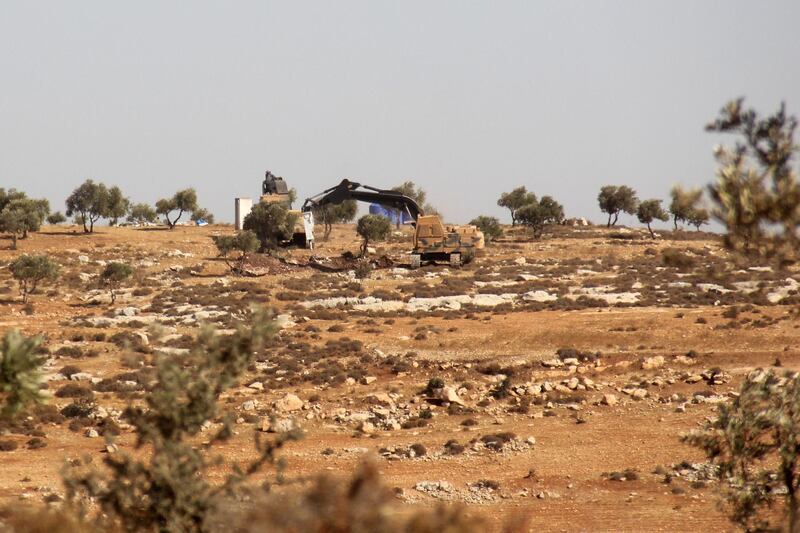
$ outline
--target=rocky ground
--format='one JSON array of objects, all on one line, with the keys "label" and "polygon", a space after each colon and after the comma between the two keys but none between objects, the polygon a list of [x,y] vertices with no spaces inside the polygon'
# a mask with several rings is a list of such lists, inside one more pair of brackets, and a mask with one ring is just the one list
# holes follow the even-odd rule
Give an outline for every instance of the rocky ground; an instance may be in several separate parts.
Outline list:
[{"label": "rocky ground", "polygon": [[[302,475],[326,470],[346,475],[367,455],[375,458],[386,481],[409,506],[459,501],[498,524],[515,515],[526,514],[537,531],[630,531],[719,530],[729,527],[709,479],[714,475],[697,451],[680,443],[679,435],[714,415],[715,406],[731,397],[744,376],[762,366],[800,367],[797,272],[734,263],[714,235],[675,231],[653,241],[643,231],[589,227],[559,228],[538,242],[516,229],[460,270],[441,264],[407,269],[408,234],[399,233],[373,253],[375,266],[367,279],[355,278],[355,263],[341,254],[359,249],[353,226],[337,226],[330,241],[313,250],[285,250],[281,258],[255,257],[247,269],[257,277],[233,277],[219,258],[209,236],[232,232],[230,227],[158,229],[99,228],[95,235],[81,235],[72,228],[49,228],[20,242],[20,251],[0,250],[0,265],[21,253],[48,253],[62,265],[61,281],[32,296],[29,308],[21,303],[8,270],[0,266],[0,333],[12,327],[45,336],[50,407],[30,418],[24,431],[3,430],[0,440],[0,500],[60,501],[59,470],[65,461],[88,452],[98,456],[132,445],[131,429],[119,416],[123,407],[144,397],[153,381],[152,356],[186,350],[204,323],[229,331],[253,303],[273,307],[281,332],[260,354],[243,382],[222,400],[236,414],[238,435],[222,449],[232,460],[251,457],[252,434],[302,426],[307,438],[288,446],[288,471]],[[136,267],[135,278],[111,306],[109,292],[96,286],[99,273],[107,261],[125,261]],[[107,446],[106,436],[116,435],[115,445]]]}]

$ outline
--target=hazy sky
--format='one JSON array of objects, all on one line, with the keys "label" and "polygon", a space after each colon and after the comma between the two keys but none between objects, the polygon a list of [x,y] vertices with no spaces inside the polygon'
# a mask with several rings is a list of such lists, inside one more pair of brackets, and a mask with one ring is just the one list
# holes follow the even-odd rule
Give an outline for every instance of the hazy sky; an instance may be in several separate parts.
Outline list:
[{"label": "hazy sky", "polygon": [[508,215],[495,204],[500,193],[522,184],[539,194],[552,194],[565,205],[567,214],[602,221],[595,199],[601,184],[632,184],[642,197],[666,198],[672,184],[701,185],[713,179],[712,145],[718,141],[702,129],[728,99],[741,96],[766,113],[785,100],[792,113],[800,112],[800,1],[783,1],[433,1],[107,1],[0,1],[0,186],[21,188],[63,210],[64,197],[87,177],[120,186],[133,201],[152,202],[181,188],[196,187],[201,203],[223,220],[232,221],[235,196],[257,196],[266,168],[284,177],[303,199],[348,177],[385,188],[410,178],[422,186],[449,221],[464,222],[479,214]]}]

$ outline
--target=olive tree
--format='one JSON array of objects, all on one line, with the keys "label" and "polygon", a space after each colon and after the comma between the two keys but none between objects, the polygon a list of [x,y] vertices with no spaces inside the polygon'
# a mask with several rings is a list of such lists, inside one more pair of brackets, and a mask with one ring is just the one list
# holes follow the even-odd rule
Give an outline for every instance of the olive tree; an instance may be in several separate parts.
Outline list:
[{"label": "olive tree", "polygon": [[704,208],[697,208],[692,211],[688,217],[687,221],[690,225],[694,226],[698,232],[701,226],[709,223],[710,217],[708,210]]},{"label": "olive tree", "polygon": [[[223,235],[211,237],[218,250],[220,256],[225,262],[232,273],[239,274],[244,273],[244,266],[249,255],[257,251],[261,245],[257,235],[252,231],[247,230],[238,232],[234,235]],[[238,252],[238,257],[231,258],[230,254]]]},{"label": "olive tree", "polygon": [[108,218],[111,226],[116,226],[120,218],[124,217],[128,213],[131,206],[130,200],[123,195],[121,189],[117,186],[113,186],[108,191],[108,209],[105,216]]},{"label": "olive tree", "polygon": [[512,221],[512,226],[516,226],[520,221],[517,212],[522,208],[537,202],[537,196],[532,192],[528,192],[525,186],[515,188],[511,192],[502,193],[497,202],[498,206],[509,209]]},{"label": "olive tree", "polygon": [[118,262],[110,262],[105,267],[100,276],[101,282],[109,289],[111,298],[111,304],[113,305],[116,301],[116,292],[126,280],[130,278],[133,272],[133,268],[129,264]]},{"label": "olive tree", "polygon": [[204,221],[209,224],[214,224],[214,215],[208,210],[204,208],[198,208],[192,212],[191,220],[196,223],[200,221]]},{"label": "olive tree", "polygon": [[156,222],[158,216],[155,210],[150,205],[143,203],[138,203],[131,206],[127,218],[128,222],[142,225],[146,223],[152,223]]},{"label": "olive tree", "polygon": [[257,236],[261,244],[261,250],[275,250],[283,241],[291,240],[297,219],[297,215],[289,211],[286,205],[279,202],[268,203],[260,202],[254,206],[243,222],[243,229],[251,231]]},{"label": "olive tree", "polygon": [[499,221],[496,217],[491,217],[482,215],[471,220],[469,224],[476,226],[483,234],[486,243],[490,243],[503,235],[503,231]]},{"label": "olive tree", "polygon": [[655,199],[650,199],[641,202],[638,207],[636,213],[638,220],[642,223],[646,225],[652,239],[656,237],[651,227],[651,223],[656,220],[666,221],[669,220],[669,214],[661,207],[661,200]]},{"label": "olive tree", "polygon": [[369,214],[361,217],[358,221],[356,231],[364,239],[361,248],[361,257],[366,257],[369,244],[370,241],[378,241],[386,239],[391,232],[392,228],[390,220],[385,217],[376,215]]},{"label": "olive tree", "polygon": [[0,213],[0,231],[6,232],[12,234],[12,249],[16,249],[18,238],[26,239],[29,232],[34,232],[39,230],[48,214],[50,209],[48,201],[44,199],[38,200],[26,198],[18,198],[7,203]]},{"label": "olive tree", "polygon": [[678,230],[678,222],[688,223],[698,210],[702,210],[700,204],[702,197],[702,189],[697,189],[685,190],[681,187],[677,185],[671,189],[671,199],[669,211],[673,219],[674,230]]},{"label": "olive tree", "polygon": [[324,227],[323,240],[327,240],[332,229],[332,225],[338,223],[348,223],[353,221],[357,214],[358,208],[357,201],[353,199],[348,199],[338,204],[328,204],[314,209],[314,219],[322,222]]},{"label": "olive tree", "polygon": [[796,170],[792,167],[794,154],[799,149],[793,138],[798,123],[795,117],[787,115],[784,103],[773,115],[762,117],[753,109],[744,109],[742,98],[730,102],[722,109],[718,118],[707,126],[708,131],[733,134],[738,137],[733,147],[719,146],[714,150],[718,165],[716,182],[709,186],[709,193],[714,204],[713,215],[726,229],[725,243],[732,250],[750,258],[766,258],[780,260],[796,260],[800,243],[800,187]]},{"label": "olive tree", "polygon": [[45,397],[41,389],[41,368],[45,361],[44,357],[40,355],[38,349],[41,342],[41,337],[26,337],[16,330],[8,330],[0,341],[0,418],[12,420],[22,413],[28,405],[44,402]]},{"label": "olive tree", "polygon": [[[796,372],[780,376],[771,371],[758,369],[749,375],[740,387],[739,394],[732,401],[718,405],[716,417],[704,424],[703,428],[684,435],[681,440],[701,449],[712,463],[718,467],[719,487],[730,509],[730,519],[747,531],[767,531],[780,530],[796,533],[800,530],[800,517],[798,506],[800,491],[800,378]],[[769,521],[776,516],[770,509],[776,500],[784,500],[783,528]]]},{"label": "olive tree", "polygon": [[631,215],[635,215],[639,203],[635,190],[625,185],[619,186],[607,185],[602,187],[598,196],[598,201],[601,211],[608,214],[607,228],[616,225],[620,213],[624,212]]},{"label": "olive tree", "polygon": [[[433,214],[440,215],[437,209],[426,201],[427,197],[427,192],[417,185],[412,181],[406,181],[400,185],[394,187],[390,190],[398,192],[414,200],[423,213],[431,215]],[[401,212],[397,209],[397,227],[399,227],[401,222],[402,216]]]},{"label": "olive tree", "polygon": [[69,217],[75,215],[82,224],[85,233],[92,233],[95,223],[101,218],[109,216],[111,197],[108,189],[103,183],[95,183],[92,179],[87,179],[84,183],[74,190],[66,200],[66,215]]},{"label": "olive tree", "polygon": [[53,225],[57,225],[66,222],[67,218],[59,210],[47,216],[46,220],[48,224]]},{"label": "olive tree", "polygon": [[[170,229],[173,229],[184,213],[188,212],[192,212],[198,209],[197,196],[196,191],[192,188],[177,191],[174,196],[170,198],[158,200],[156,204],[156,214],[164,216],[165,221]],[[178,211],[174,218],[171,218],[171,213]]]},{"label": "olive tree", "polygon": [[542,235],[545,225],[561,223],[564,218],[564,214],[563,207],[550,196],[543,196],[540,200],[536,200],[516,211],[516,217],[521,224],[531,228],[534,237],[538,238]]},{"label": "olive tree", "polygon": [[58,264],[45,255],[21,255],[9,264],[9,269],[14,279],[18,282],[20,289],[20,293],[23,299],[23,303],[27,303],[29,294],[33,293],[41,282],[54,279],[58,276],[59,268]]}]

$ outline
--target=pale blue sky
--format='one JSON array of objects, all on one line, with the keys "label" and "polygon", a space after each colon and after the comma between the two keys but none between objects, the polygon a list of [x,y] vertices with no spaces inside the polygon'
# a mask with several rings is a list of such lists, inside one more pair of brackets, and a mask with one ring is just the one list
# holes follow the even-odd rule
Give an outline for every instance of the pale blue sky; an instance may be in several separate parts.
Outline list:
[{"label": "pale blue sky", "polygon": [[268,2],[264,1],[4,1],[0,2],[0,186],[22,188],[33,196],[46,196],[58,210],[67,194],[86,177],[121,186],[134,201],[152,202],[181,188],[196,187],[201,202],[223,220],[233,220],[233,197],[258,195],[264,169],[283,175],[303,199],[348,177],[376,186],[391,186],[410,178],[428,189],[430,200],[453,222],[464,222],[481,213],[508,217],[495,203],[501,192],[522,184],[539,194],[551,194],[564,203],[568,215],[604,220],[596,205],[597,190],[605,183],[634,185],[642,197],[666,198],[672,184],[701,185],[713,179],[712,145],[718,141],[702,129],[729,98],[741,96],[766,113],[786,99],[790,112],[800,111],[800,2],[794,1],[429,1]]}]

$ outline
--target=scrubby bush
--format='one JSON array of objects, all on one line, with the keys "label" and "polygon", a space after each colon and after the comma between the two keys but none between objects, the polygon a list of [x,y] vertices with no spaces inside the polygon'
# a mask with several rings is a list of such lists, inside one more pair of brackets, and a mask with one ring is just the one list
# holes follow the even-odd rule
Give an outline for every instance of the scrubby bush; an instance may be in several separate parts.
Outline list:
[{"label": "scrubby bush", "polygon": [[21,255],[9,264],[9,270],[14,278],[19,284],[20,292],[23,299],[23,303],[27,303],[29,294],[33,293],[41,282],[54,279],[58,276],[59,266],[47,256],[43,255]]},{"label": "scrubby bush", "polygon": [[678,249],[674,248],[664,248],[661,253],[662,262],[665,266],[683,269],[689,268],[695,265],[695,259]]},{"label": "scrubby bush", "polygon": [[41,337],[26,337],[16,330],[9,330],[0,341],[0,398],[2,402],[0,410],[0,417],[6,419],[13,419],[23,412],[28,405],[44,402],[45,398],[40,388],[41,380],[41,367],[45,360],[37,351],[41,342]]},{"label": "scrubby bush", "polygon": [[[238,232],[234,235],[212,236],[212,239],[218,250],[220,256],[225,262],[233,273],[239,274],[243,273],[245,263],[249,254],[256,252],[260,245],[259,240],[254,232],[248,230]],[[238,252],[239,256],[231,259],[230,253]]]},{"label": "scrubby bush", "polygon": [[130,278],[133,272],[133,268],[127,264],[119,262],[110,262],[105,267],[100,276],[102,283],[109,289],[111,297],[111,304],[113,305],[116,300],[116,291],[121,287],[124,282]]},{"label": "scrubby bush", "polygon": [[223,495],[228,494],[244,479],[257,471],[266,463],[275,461],[277,450],[286,442],[297,437],[295,433],[279,435],[276,440],[264,443],[257,441],[258,459],[241,469],[237,468],[225,475],[223,483],[211,484],[206,475],[212,466],[218,471],[220,464],[210,456],[213,444],[229,439],[232,434],[231,420],[223,416],[221,430],[208,437],[204,446],[196,446],[195,440],[207,422],[220,419],[219,396],[236,382],[252,361],[253,356],[274,331],[273,323],[261,312],[255,314],[252,327],[239,327],[233,336],[219,336],[209,329],[203,330],[196,345],[185,355],[157,356],[155,371],[156,383],[145,399],[145,406],[128,406],[123,416],[133,427],[137,436],[137,447],[147,449],[149,453],[132,456],[122,452],[110,453],[104,459],[106,470],[76,467],[64,474],[68,500],[78,505],[84,496],[91,498],[97,507],[97,521],[108,520],[128,531],[207,531],[209,517],[216,509]]},{"label": "scrubby bush", "polygon": [[[800,377],[796,374],[778,375],[771,371],[757,370],[743,382],[738,396],[729,403],[720,404],[716,418],[706,423],[703,429],[694,431],[684,436],[683,440],[701,449],[718,468],[719,486],[730,508],[730,519],[747,531],[783,530],[793,532],[800,530],[800,517],[798,505],[798,492],[800,488]],[[780,498],[784,502],[783,524],[770,523],[776,516],[772,509],[773,503]]]},{"label": "scrubby bush", "polygon": [[384,240],[390,233],[392,229],[390,220],[385,217],[369,214],[361,217],[358,221],[356,231],[364,239],[361,248],[361,257],[367,256],[367,251],[370,241],[377,241]]},{"label": "scrubby bush", "polygon": [[254,232],[259,240],[263,251],[272,250],[278,247],[281,242],[291,239],[297,218],[296,214],[290,213],[286,206],[279,202],[271,203],[261,202],[252,207],[251,212],[244,218],[243,229]]},{"label": "scrubby bush", "polygon": [[503,235],[503,231],[498,219],[496,217],[484,216],[482,215],[471,220],[470,224],[475,226],[483,233],[486,243],[490,243]]},{"label": "scrubby bush", "polygon": [[[166,223],[170,229],[173,229],[184,213],[189,212],[193,212],[198,209],[198,203],[196,191],[192,188],[177,191],[172,198],[161,199],[156,202],[156,211],[157,215],[163,215]],[[171,218],[171,213],[178,211],[174,218]]]},{"label": "scrubby bush", "polygon": [[707,126],[708,131],[737,134],[740,139],[733,148],[717,147],[714,152],[719,165],[716,182],[708,188],[715,207],[712,214],[726,227],[725,243],[731,249],[745,256],[752,257],[783,259],[795,259],[800,248],[800,207],[800,185],[796,171],[792,166],[794,154],[799,149],[793,138],[798,123],[795,117],[787,115],[784,104],[773,114],[762,119],[753,109],[744,110],[742,98],[728,103],[721,111],[719,118]]}]

